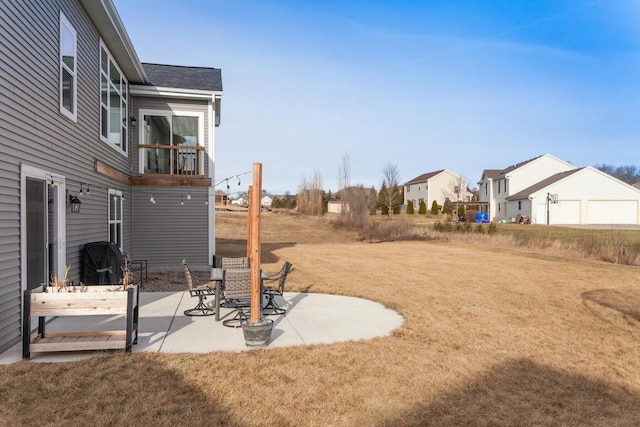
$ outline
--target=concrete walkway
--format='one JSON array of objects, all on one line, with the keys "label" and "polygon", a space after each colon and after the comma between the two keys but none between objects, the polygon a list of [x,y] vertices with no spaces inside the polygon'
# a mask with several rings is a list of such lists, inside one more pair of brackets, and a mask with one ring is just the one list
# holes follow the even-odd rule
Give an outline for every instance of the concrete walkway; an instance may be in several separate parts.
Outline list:
[{"label": "concrete walkway", "polygon": [[[367,339],[389,335],[403,323],[403,317],[378,303],[358,298],[322,294],[286,293],[284,299],[275,300],[288,311],[285,315],[267,316],[275,322],[268,348],[313,344],[327,344],[336,342]],[[141,300],[138,343],[132,347],[134,352],[191,353],[204,353],[220,351],[236,352],[249,350],[245,343],[242,329],[222,326],[222,320],[232,317],[230,309],[221,308],[221,322],[216,322],[214,316],[196,317],[184,316],[183,311],[197,304],[197,299],[189,296],[188,292],[169,292],[143,293],[139,294]],[[75,317],[59,317],[46,326],[48,332],[94,331],[119,329],[124,328],[124,316],[107,316]],[[31,360],[35,362],[55,362],[79,360],[90,357],[97,352],[32,353]],[[22,360],[22,348],[20,343],[0,355],[0,364],[13,363]]]}]

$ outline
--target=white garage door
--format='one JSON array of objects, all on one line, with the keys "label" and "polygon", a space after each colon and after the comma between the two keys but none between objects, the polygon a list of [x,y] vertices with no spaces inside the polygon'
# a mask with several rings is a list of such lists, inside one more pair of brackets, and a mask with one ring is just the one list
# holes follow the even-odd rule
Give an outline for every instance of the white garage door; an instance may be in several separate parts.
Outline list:
[{"label": "white garage door", "polygon": [[638,224],[638,205],[637,201],[596,201],[592,200],[587,202],[587,218],[588,224]]},{"label": "white garage door", "polygon": [[550,205],[549,219],[551,224],[580,224],[580,200],[562,200],[555,204]]}]

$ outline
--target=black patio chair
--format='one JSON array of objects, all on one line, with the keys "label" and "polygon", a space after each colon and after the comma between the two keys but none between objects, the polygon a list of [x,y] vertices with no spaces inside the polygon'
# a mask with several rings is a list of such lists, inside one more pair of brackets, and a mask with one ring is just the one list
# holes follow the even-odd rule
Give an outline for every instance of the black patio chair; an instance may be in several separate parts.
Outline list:
[{"label": "black patio chair", "polygon": [[[190,269],[186,261],[183,258],[182,262],[187,282],[188,287],[191,297],[198,297],[198,304],[193,308],[184,311],[184,314],[190,316],[207,316],[215,314],[215,309],[208,306],[205,302],[207,296],[211,295],[215,296],[215,282],[211,282],[211,281],[197,285],[194,284],[194,275]],[[200,314],[196,313],[200,312]]]},{"label": "black patio chair", "polygon": [[251,299],[251,268],[224,268],[224,275],[223,283],[224,295],[224,306],[228,308],[233,308],[236,314],[233,318],[224,320],[222,325],[236,328],[241,327],[241,322],[247,318],[245,310],[250,307]]},{"label": "black patio chair", "polygon": [[[271,276],[267,276],[262,279],[263,285],[263,289],[262,293],[267,299],[267,303],[263,308],[263,314],[267,315],[286,314],[286,309],[280,307],[275,300],[275,297],[281,297],[283,296],[286,280],[292,268],[292,264],[286,260],[284,264],[279,272]],[[265,286],[265,283],[272,283],[272,286]],[[278,286],[275,286],[276,282]]]}]

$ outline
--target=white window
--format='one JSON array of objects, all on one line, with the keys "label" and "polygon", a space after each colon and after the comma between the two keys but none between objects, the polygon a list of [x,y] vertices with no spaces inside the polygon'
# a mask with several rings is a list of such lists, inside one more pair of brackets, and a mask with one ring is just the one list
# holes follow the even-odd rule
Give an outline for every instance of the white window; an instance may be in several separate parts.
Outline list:
[{"label": "white window", "polygon": [[139,171],[143,174],[156,174],[182,176],[204,176],[204,113],[190,112],[147,110],[140,110],[142,129],[139,159]]},{"label": "white window", "polygon": [[77,32],[61,11],[60,16],[60,50],[59,55],[60,69],[60,112],[72,120],[77,122]]},{"label": "white window", "polygon": [[108,194],[109,199],[108,204],[109,208],[108,213],[109,241],[116,244],[122,253],[123,251],[123,193],[121,190],[109,189]]},{"label": "white window", "polygon": [[100,103],[101,109],[100,119],[101,125],[101,138],[124,153],[127,153],[128,104],[128,83],[111,55],[105,46],[101,42],[100,56],[101,70],[100,74],[101,88],[101,99]]}]

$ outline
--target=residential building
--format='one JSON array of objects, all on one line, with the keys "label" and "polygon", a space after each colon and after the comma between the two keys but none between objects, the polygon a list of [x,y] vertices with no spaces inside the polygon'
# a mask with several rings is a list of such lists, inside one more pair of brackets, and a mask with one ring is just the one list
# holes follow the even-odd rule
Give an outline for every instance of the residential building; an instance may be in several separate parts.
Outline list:
[{"label": "residential building", "polygon": [[501,170],[485,170],[479,183],[481,200],[488,202],[491,221],[516,221],[521,217],[528,218],[532,223],[555,225],[640,225],[640,190],[590,166],[579,168],[546,154]]},{"label": "residential building", "polygon": [[485,169],[478,184],[480,201],[488,204],[489,220],[494,221],[499,221],[510,217],[507,207],[507,197],[520,191],[554,174],[576,169],[576,167],[549,154],[545,154],[532,159],[515,164],[503,169]]},{"label": "residential building", "polygon": [[425,201],[427,210],[431,209],[434,200],[442,207],[447,199],[455,205],[456,202],[469,202],[472,198],[472,194],[468,188],[466,179],[457,174],[446,169],[425,173],[414,178],[404,184],[404,205],[408,204],[409,200],[413,202],[414,208],[417,211],[421,202]]},{"label": "residential building", "polygon": [[213,187],[215,128],[220,123],[221,71],[217,68],[173,66],[141,62],[111,0],[43,0],[37,1],[3,0],[0,15],[0,254],[0,352],[17,342],[21,335],[21,292],[49,281],[51,276],[62,277],[69,265],[69,280],[80,283],[83,244],[98,241],[112,241],[131,258],[147,260],[149,269],[180,268],[180,261],[186,257],[194,268],[208,266],[215,252],[214,203]]}]

